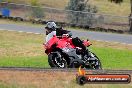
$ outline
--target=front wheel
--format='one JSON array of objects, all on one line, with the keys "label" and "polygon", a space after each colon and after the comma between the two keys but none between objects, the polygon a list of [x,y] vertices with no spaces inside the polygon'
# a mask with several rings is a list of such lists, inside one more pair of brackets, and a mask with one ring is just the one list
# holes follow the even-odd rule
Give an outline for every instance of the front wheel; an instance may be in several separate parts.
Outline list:
[{"label": "front wheel", "polygon": [[101,63],[99,59],[94,53],[90,52],[89,51],[90,57],[89,55],[88,59],[85,64],[86,66],[86,68],[93,69],[102,69],[102,67]]},{"label": "front wheel", "polygon": [[62,57],[61,53],[57,52],[52,52],[54,53],[50,53],[48,56],[48,61],[50,66],[54,68],[67,68],[67,62],[63,56]]}]

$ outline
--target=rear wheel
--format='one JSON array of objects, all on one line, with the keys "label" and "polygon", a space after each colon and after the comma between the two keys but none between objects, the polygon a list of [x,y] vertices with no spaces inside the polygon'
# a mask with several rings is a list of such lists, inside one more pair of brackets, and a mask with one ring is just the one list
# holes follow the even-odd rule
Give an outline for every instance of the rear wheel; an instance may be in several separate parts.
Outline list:
[{"label": "rear wheel", "polygon": [[62,57],[61,53],[57,52],[55,52],[48,55],[48,61],[50,66],[56,68],[67,68],[67,62],[63,56]]}]

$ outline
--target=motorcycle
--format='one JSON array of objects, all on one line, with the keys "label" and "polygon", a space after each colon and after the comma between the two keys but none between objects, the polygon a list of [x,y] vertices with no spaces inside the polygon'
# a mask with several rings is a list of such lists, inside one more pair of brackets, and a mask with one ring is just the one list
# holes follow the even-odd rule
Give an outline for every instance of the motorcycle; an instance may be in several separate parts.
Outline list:
[{"label": "motorcycle", "polygon": [[[95,54],[88,49],[85,51],[83,51],[80,47],[76,47],[72,42],[72,38],[67,36],[68,35],[66,35],[61,38],[59,38],[56,36],[53,37],[44,45],[46,50],[45,51],[45,52],[48,56],[48,61],[50,66],[54,68],[77,68],[81,65],[83,67],[87,69],[102,69],[100,60],[99,59]],[[92,46],[91,45],[91,44],[88,40],[84,40],[83,43],[86,47]]]}]

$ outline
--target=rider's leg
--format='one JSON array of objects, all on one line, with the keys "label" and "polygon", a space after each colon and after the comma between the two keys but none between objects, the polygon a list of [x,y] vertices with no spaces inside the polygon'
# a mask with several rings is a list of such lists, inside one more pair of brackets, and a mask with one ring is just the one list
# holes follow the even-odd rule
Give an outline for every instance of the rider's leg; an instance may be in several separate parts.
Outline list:
[{"label": "rider's leg", "polygon": [[84,55],[88,55],[89,56],[90,55],[88,51],[83,43],[83,41],[77,37],[75,38],[73,38],[72,41],[75,46],[82,48],[82,53],[83,57]]},{"label": "rider's leg", "polygon": [[76,38],[73,38],[72,41],[74,45],[81,48],[82,48],[85,52],[86,48],[81,40],[81,38],[80,40],[77,36]]}]

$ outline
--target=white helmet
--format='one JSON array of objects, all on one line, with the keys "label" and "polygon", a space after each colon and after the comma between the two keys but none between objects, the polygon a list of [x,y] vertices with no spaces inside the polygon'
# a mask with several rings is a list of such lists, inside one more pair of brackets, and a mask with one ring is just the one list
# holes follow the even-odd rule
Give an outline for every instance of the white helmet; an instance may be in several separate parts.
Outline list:
[{"label": "white helmet", "polygon": [[51,21],[47,23],[45,28],[53,31],[56,30],[57,26],[55,23],[56,22]]}]

